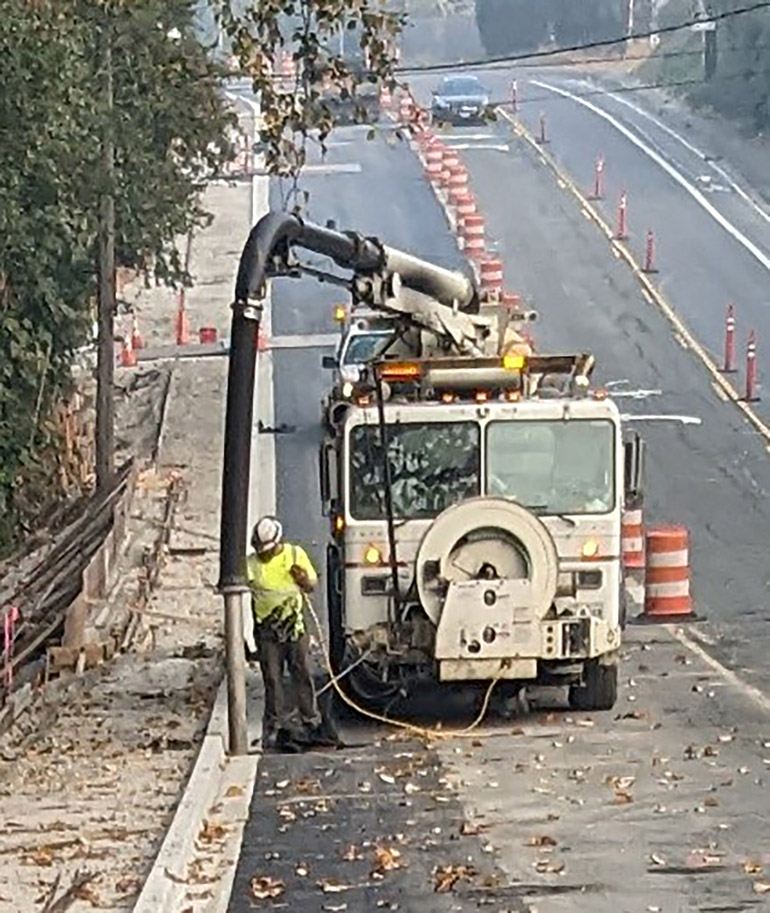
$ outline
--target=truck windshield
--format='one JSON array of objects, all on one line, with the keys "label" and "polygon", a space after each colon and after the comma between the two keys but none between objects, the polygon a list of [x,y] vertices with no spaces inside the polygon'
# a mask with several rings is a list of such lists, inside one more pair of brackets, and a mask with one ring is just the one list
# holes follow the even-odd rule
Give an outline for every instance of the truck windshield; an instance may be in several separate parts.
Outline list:
[{"label": "truck windshield", "polygon": [[614,449],[614,425],[607,420],[535,421],[491,421],[486,432],[487,489],[489,494],[510,498],[543,514],[572,514],[605,513],[613,509],[615,497]]},{"label": "truck windshield", "polygon": [[[480,494],[480,430],[475,422],[450,423],[405,423],[388,425],[386,431],[392,488],[393,514],[398,519],[433,518],[455,502]],[[350,432],[350,508],[353,518],[361,520],[383,519],[386,515],[383,454],[379,425],[357,425]]]},{"label": "truck windshield", "polygon": [[380,353],[392,336],[391,332],[361,333],[351,337],[345,350],[343,364],[348,365],[365,364],[372,360]]}]

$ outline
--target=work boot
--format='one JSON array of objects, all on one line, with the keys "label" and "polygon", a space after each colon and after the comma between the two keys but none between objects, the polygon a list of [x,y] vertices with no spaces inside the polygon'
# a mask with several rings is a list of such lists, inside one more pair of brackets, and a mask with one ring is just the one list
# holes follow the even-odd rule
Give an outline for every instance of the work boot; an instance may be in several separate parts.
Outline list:
[{"label": "work boot", "polygon": [[276,730],[269,730],[262,733],[261,746],[263,751],[272,751],[277,748],[278,734]]}]

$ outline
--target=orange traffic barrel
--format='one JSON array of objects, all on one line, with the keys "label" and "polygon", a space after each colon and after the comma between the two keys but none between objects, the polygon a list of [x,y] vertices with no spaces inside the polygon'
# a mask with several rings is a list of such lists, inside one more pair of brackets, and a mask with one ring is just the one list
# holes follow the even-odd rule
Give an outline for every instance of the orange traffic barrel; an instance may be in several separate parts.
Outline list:
[{"label": "orange traffic barrel", "polygon": [[469,192],[467,192],[459,197],[456,206],[456,213],[459,227],[464,219],[471,215],[475,215],[477,211],[475,197]]},{"label": "orange traffic barrel", "polygon": [[468,257],[475,260],[482,260],[485,255],[485,221],[482,215],[475,214],[466,216],[463,220],[462,224],[461,233],[464,243],[463,248]]},{"label": "orange traffic barrel", "polygon": [[450,194],[453,192],[462,193],[467,192],[469,184],[469,176],[467,171],[461,164],[449,167],[449,177],[448,186]]},{"label": "orange traffic barrel", "polygon": [[674,617],[689,616],[693,615],[693,605],[690,593],[689,536],[687,528],[680,526],[665,526],[648,530],[646,537],[646,572],[644,614],[648,620],[661,619],[670,620]]},{"label": "orange traffic barrel", "polygon": [[501,298],[501,304],[506,308],[510,310],[517,310],[521,308],[521,298],[518,294],[508,291],[503,291]]},{"label": "orange traffic barrel", "polygon": [[495,258],[493,259],[483,260],[480,265],[480,281],[482,291],[490,293],[491,292],[502,295],[503,287],[503,262],[499,259]]},{"label": "orange traffic barrel", "polygon": [[622,515],[621,530],[623,565],[628,568],[645,568],[645,556],[643,520],[642,508],[625,510]]}]

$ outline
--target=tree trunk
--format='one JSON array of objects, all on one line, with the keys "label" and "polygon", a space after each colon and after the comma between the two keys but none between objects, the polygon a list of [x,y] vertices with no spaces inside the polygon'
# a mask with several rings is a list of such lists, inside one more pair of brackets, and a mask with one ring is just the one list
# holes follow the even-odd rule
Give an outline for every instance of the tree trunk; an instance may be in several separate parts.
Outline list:
[{"label": "tree trunk", "polygon": [[109,486],[114,476],[114,369],[115,365],[114,342],[114,319],[116,300],[115,275],[115,210],[113,194],[114,184],[114,147],[112,133],[113,94],[111,36],[109,24],[105,22],[101,37],[101,67],[104,84],[104,128],[102,153],[104,188],[100,202],[98,257],[98,340],[96,418],[96,474],[97,488],[103,490]]}]

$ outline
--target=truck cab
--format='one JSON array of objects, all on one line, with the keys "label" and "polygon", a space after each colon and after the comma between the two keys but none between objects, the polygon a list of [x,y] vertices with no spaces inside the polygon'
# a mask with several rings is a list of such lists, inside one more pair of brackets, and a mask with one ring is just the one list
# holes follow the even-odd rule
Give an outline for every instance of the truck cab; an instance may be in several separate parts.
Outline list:
[{"label": "truck cab", "polygon": [[566,685],[575,708],[596,710],[612,708],[617,694],[617,664],[623,625],[621,550],[621,518],[629,475],[618,407],[601,391],[588,391],[579,356],[513,356],[505,358],[431,359],[406,363],[381,362],[369,370],[376,383],[352,382],[348,402],[321,447],[323,509],[331,518],[332,538],[327,551],[329,625],[335,664],[341,670],[357,662],[347,681],[361,700],[386,701],[428,680],[440,683],[504,681],[511,685]]}]

